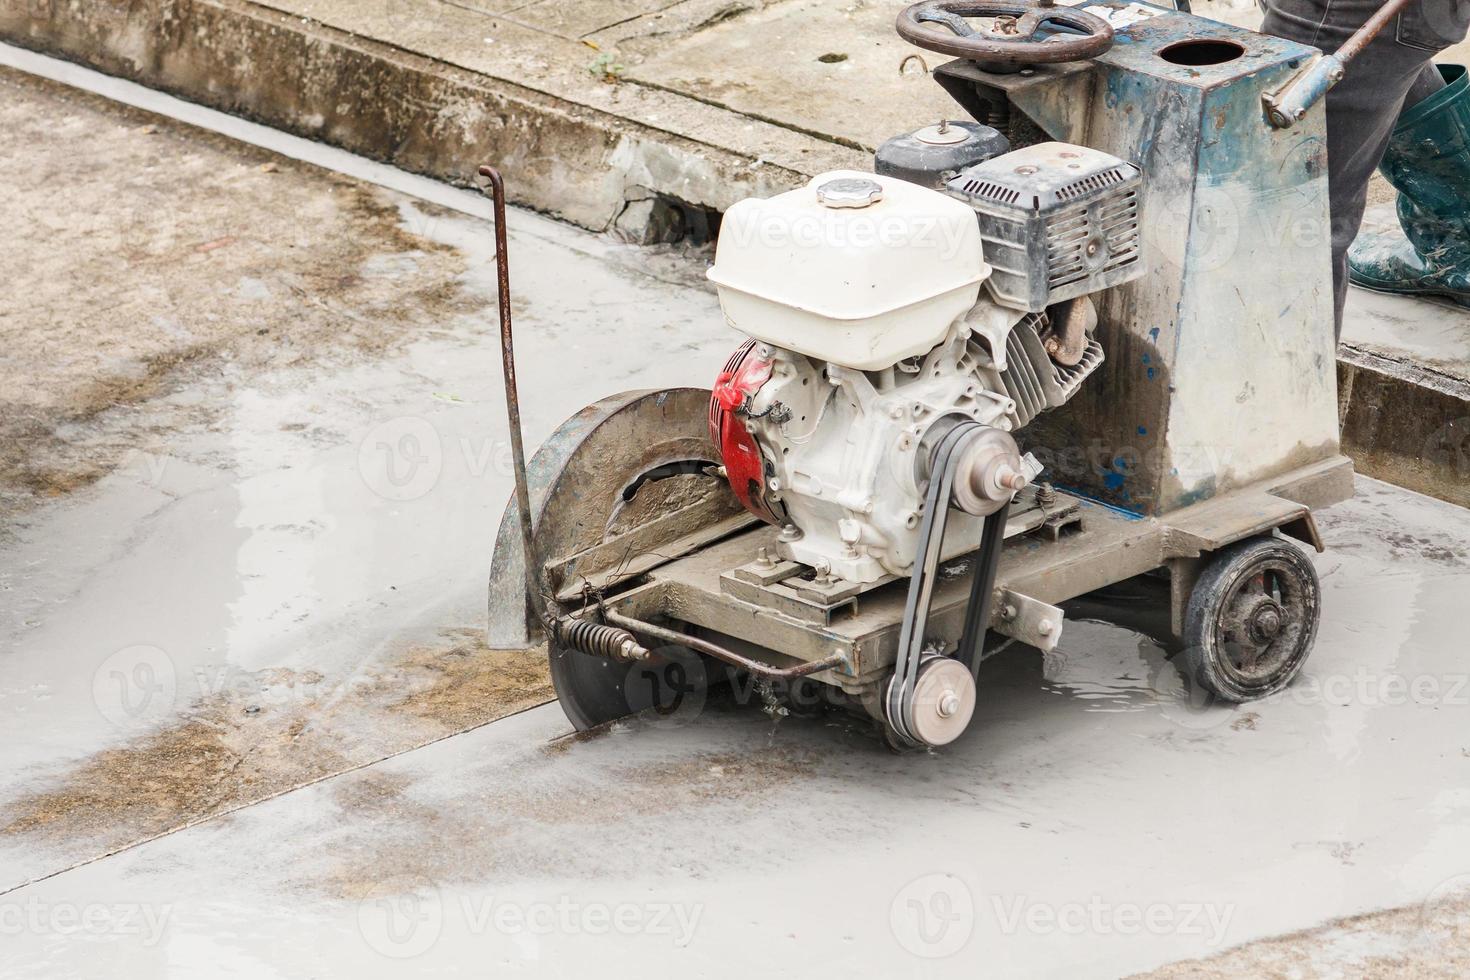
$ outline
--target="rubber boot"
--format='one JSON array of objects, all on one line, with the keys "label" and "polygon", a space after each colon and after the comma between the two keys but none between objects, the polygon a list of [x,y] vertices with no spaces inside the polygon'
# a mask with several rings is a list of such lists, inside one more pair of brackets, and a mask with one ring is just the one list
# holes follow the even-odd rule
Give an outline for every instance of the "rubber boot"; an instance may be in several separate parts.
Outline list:
[{"label": "rubber boot", "polygon": [[1406,110],[1395,127],[1380,170],[1399,193],[1397,208],[1401,232],[1360,234],[1351,247],[1348,260],[1350,282],[1382,292],[1444,296],[1470,307],[1470,78],[1464,65],[1439,65],[1447,87]]}]

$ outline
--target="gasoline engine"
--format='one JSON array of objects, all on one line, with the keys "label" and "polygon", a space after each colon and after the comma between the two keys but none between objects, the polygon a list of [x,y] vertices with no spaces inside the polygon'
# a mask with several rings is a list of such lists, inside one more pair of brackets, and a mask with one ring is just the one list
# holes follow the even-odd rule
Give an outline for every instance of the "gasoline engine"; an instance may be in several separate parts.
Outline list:
[{"label": "gasoline engine", "polygon": [[878,173],[830,172],[785,195],[740,202],[725,215],[711,277],[729,324],[749,337],[715,382],[710,427],[733,491],[749,510],[780,529],[780,555],[842,580],[863,584],[912,573],[920,547],[925,498],[945,437],[965,425],[969,436],[950,458],[953,475],[949,501],[963,515],[951,521],[944,548],[956,554],[979,546],[983,519],[1006,505],[1041,470],[1034,457],[1022,455],[1014,435],[1040,413],[1065,403],[1104,360],[1091,294],[1141,274],[1139,171],[1129,163],[1084,147],[1050,142],[1007,153],[1000,133],[976,124],[945,124],[888,142],[878,153]]}]

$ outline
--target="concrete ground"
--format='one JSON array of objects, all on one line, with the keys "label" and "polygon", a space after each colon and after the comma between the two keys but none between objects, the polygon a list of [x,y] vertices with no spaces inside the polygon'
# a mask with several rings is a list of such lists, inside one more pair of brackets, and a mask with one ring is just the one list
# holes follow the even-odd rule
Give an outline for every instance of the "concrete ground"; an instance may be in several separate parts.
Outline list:
[{"label": "concrete ground", "polygon": [[[5,173],[10,283],[0,318],[8,360],[0,438],[33,447],[0,469],[0,658],[0,972],[9,977],[586,975],[655,964],[682,975],[729,975],[734,964],[773,975],[1215,976],[1463,976],[1470,930],[1470,674],[1459,633],[1470,563],[1470,513],[1367,479],[1354,500],[1322,514],[1324,614],[1317,650],[1299,684],[1268,702],[1232,709],[1193,705],[1155,642],[1120,626],[1076,621],[1051,657],[1015,649],[986,663],[977,725],[948,751],[896,758],[847,718],[797,719],[716,698],[697,710],[571,738],[536,656],[481,647],[486,552],[509,489],[493,330],[492,245],[483,200],[286,140],[272,153],[13,73],[1,74]],[[735,343],[702,279],[703,252],[623,246],[520,211],[509,219],[528,436],[534,444],[583,403],[623,388],[706,382]],[[276,136],[212,117],[201,120],[250,139]],[[360,174],[349,179],[292,155]]]},{"label": "concrete ground", "polygon": [[[4,71],[0,107],[9,140],[0,161],[10,193],[1,208],[10,281],[0,309],[7,382],[1,397],[0,648],[6,650],[0,725],[9,748],[0,761],[4,886],[180,826],[550,699],[542,657],[483,648],[483,579],[492,532],[510,487],[493,349],[482,344],[494,321],[493,246],[481,220],[45,82]],[[566,393],[554,402],[528,397],[528,434],[539,439],[561,420],[564,402],[678,375],[612,340],[632,329],[664,330],[714,363],[727,345],[710,295],[687,288],[697,273],[534,217],[517,217],[518,283],[530,293],[556,294],[561,277],[581,262],[585,289],[525,312],[526,385]],[[657,319],[662,295],[696,298]],[[558,369],[554,351],[581,366]]]}]

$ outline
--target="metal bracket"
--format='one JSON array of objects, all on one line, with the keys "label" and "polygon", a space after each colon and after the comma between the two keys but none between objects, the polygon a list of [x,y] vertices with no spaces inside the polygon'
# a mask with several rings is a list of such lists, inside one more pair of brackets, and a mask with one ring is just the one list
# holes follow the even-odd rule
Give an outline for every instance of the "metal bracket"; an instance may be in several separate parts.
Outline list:
[{"label": "metal bracket", "polygon": [[1305,117],[1308,111],[1335,85],[1345,76],[1344,64],[1336,56],[1326,55],[1315,60],[1302,72],[1294,77],[1278,91],[1262,94],[1262,101],[1271,125],[1276,128],[1289,128]]},{"label": "metal bracket", "polygon": [[1000,594],[1000,600],[995,623],[993,627],[996,631],[1046,652],[1055,648],[1062,634],[1065,614],[1060,608],[1011,590],[1003,590]]},{"label": "metal bracket", "polygon": [[763,547],[756,559],[722,574],[720,578],[721,591],[738,599],[776,611],[800,620],[830,625],[836,612],[855,607],[855,599],[868,587],[829,576],[809,579],[803,576],[811,570],[805,565],[791,560],[774,560]]}]

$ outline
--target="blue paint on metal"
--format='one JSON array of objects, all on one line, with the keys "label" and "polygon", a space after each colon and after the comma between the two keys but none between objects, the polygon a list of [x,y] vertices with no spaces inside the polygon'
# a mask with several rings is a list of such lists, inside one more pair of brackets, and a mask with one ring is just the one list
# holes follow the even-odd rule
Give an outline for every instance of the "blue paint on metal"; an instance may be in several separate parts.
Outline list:
[{"label": "blue paint on metal", "polygon": [[[1130,38],[1092,61],[1090,78],[1059,70],[1054,81],[1000,83],[1016,107],[1056,138],[1096,147],[1138,163],[1147,173],[1143,208],[1159,233],[1149,278],[1114,292],[1109,317],[1128,343],[1114,345],[1127,356],[1115,359],[1099,381],[1108,391],[1129,391],[1130,410],[1102,420],[1104,444],[1145,446],[1157,465],[1135,464],[1124,473],[1107,464],[1068,476],[1102,501],[1166,513],[1203,493],[1226,492],[1242,482],[1251,466],[1271,465],[1254,459],[1243,470],[1217,473],[1218,489],[1204,489],[1195,464],[1174,466],[1179,458],[1192,458],[1192,446],[1175,444],[1177,438],[1199,439],[1216,407],[1187,403],[1176,424],[1171,422],[1170,403],[1190,390],[1186,379],[1212,366],[1199,360],[1198,349],[1230,350],[1221,338],[1255,338],[1275,320],[1320,320],[1320,285],[1329,272],[1321,248],[1282,234],[1274,219],[1286,213],[1326,225],[1322,113],[1313,113],[1288,134],[1269,126],[1260,96],[1279,90],[1317,53],[1302,44],[1163,9],[1154,16],[1116,32]],[[1239,44],[1241,55],[1212,65],[1180,65],[1163,53],[1181,40]],[[1249,434],[1261,425],[1252,406],[1230,406],[1248,412],[1252,426],[1230,426],[1221,419],[1221,443],[1251,450]],[[1131,7],[1127,0],[1082,0],[1099,13]],[[1271,314],[1300,290],[1302,297],[1285,318]],[[1286,356],[1300,360],[1309,344],[1287,345]],[[1320,372],[1304,362],[1302,375],[1313,384]],[[1291,268],[1291,285],[1269,279]],[[1222,245],[1230,248],[1228,261],[1220,267]],[[1161,337],[1166,323],[1171,335],[1167,344]],[[1169,381],[1181,380],[1177,395]]]},{"label": "blue paint on metal", "polygon": [[1062,485],[1057,485],[1060,489],[1083,502],[1083,506],[1097,506],[1130,520],[1142,520],[1147,516],[1135,509],[1125,507],[1097,498],[1078,488]]},{"label": "blue paint on metal", "polygon": [[1320,101],[1343,75],[1343,65],[1334,55],[1325,55],[1294,80],[1280,95],[1276,109],[1271,115],[1273,125],[1283,128],[1293,126],[1306,115],[1308,111]]},{"label": "blue paint on metal", "polygon": [[1180,494],[1178,507],[1184,507],[1213,498],[1217,492],[1217,484],[1215,479],[1212,475],[1205,483],[1194,489]]}]

